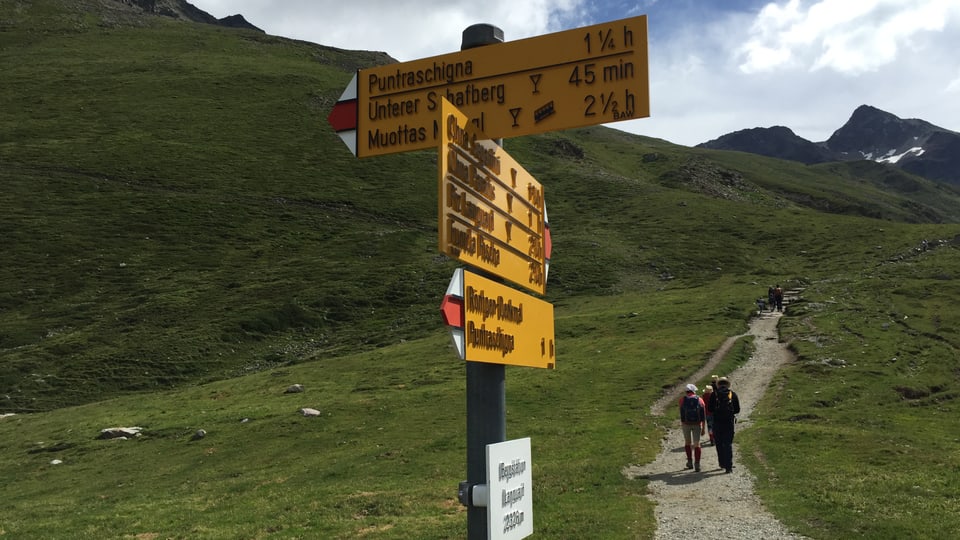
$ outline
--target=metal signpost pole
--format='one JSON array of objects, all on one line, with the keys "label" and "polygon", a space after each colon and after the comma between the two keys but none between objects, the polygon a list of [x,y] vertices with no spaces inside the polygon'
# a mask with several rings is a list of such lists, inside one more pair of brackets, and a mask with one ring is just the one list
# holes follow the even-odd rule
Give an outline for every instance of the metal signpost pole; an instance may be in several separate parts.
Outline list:
[{"label": "metal signpost pole", "polygon": [[[506,441],[506,433],[505,364],[467,361],[466,366],[467,463],[467,482],[470,487],[487,483],[486,458],[486,445]],[[488,24],[475,24],[463,30],[461,50],[503,42],[503,33],[501,29]],[[487,508],[469,504],[467,508],[467,518],[468,540],[484,540],[488,539]]]}]

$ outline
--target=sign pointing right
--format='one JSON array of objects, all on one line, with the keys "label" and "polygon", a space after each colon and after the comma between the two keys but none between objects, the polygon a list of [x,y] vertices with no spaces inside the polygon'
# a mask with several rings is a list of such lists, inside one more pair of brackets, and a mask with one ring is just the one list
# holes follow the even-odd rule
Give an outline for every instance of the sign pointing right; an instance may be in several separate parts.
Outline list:
[{"label": "sign pointing right", "polygon": [[540,294],[545,294],[552,246],[546,212],[543,186],[527,171],[499,146],[468,121],[467,117],[443,99],[441,122],[442,143],[439,147],[438,170],[438,188],[439,250],[452,258],[489,272]]}]

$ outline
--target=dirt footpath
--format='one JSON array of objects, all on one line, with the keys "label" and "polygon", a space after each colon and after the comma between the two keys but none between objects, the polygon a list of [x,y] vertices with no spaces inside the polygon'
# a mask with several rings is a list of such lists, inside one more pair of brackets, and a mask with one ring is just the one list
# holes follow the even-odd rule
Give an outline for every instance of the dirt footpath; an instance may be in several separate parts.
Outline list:
[{"label": "dirt footpath", "polygon": [[[657,531],[655,539],[710,536],[706,531],[719,531],[725,539],[802,539],[806,537],[791,533],[766,510],[753,490],[754,478],[741,464],[739,445],[734,441],[734,468],[732,474],[727,474],[718,466],[716,449],[707,442],[702,451],[701,472],[685,469],[686,459],[678,420],[663,440],[662,450],[654,462],[641,466],[632,465],[624,468],[623,474],[629,478],[645,478],[649,480],[649,496],[656,504]],[[792,355],[778,339],[777,326],[782,314],[778,312],[766,312],[752,320],[748,334],[755,337],[756,350],[749,360],[732,374],[725,374],[731,379],[731,387],[739,396],[741,407],[737,431],[749,430],[751,413],[779,368],[792,360]],[[682,393],[682,383],[651,407],[651,413],[671,418],[678,415],[676,403]],[[700,371],[691,377],[691,381],[708,378],[730,348],[743,335],[729,338]]]}]

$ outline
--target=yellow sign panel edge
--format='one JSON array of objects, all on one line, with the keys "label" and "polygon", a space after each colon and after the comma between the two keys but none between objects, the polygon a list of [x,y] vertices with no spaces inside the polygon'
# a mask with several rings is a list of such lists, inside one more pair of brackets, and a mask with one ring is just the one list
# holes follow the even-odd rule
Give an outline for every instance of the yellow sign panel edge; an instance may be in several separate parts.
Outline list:
[{"label": "yellow sign panel edge", "polygon": [[[647,47],[647,20],[645,15],[601,24],[402,63],[359,70],[357,80],[358,114],[356,154],[360,158],[429,148],[435,144],[440,132],[434,118],[440,99],[450,87],[459,86],[454,95],[461,101],[474,101],[469,96],[475,96],[480,103],[455,103],[468,115],[483,122],[482,127],[491,138],[511,137],[647,117],[650,113],[648,52]],[[514,102],[506,97],[506,87],[524,83],[529,87],[534,79],[543,75],[530,72],[549,70],[570,74],[566,80],[583,77],[584,89],[556,88],[535,88],[528,101]],[[590,61],[623,58],[626,54],[636,62],[629,81],[620,80],[616,65],[596,66]],[[629,33],[637,47],[622,50],[614,46],[607,48],[605,43],[616,25],[621,25],[624,38]],[[591,90],[598,75],[605,79],[608,68],[619,84],[602,84]],[[468,63],[478,67],[467,75],[443,77]],[[595,38],[587,54],[569,54],[591,38]],[[380,111],[381,107],[391,118],[386,120],[369,118],[371,111]],[[379,87],[381,79],[392,81],[383,92],[371,91],[371,87]],[[480,80],[496,78],[498,84],[476,85]],[[487,109],[495,99],[502,110],[493,112]],[[609,105],[614,98],[620,106],[615,108]],[[546,59],[530,60],[541,53]],[[519,125],[521,110],[525,123]],[[550,95],[564,90],[568,94]],[[385,97],[385,102],[370,103]]]},{"label": "yellow sign panel edge", "polygon": [[556,368],[556,354],[554,320],[554,308],[552,304],[465,270],[463,274],[465,360],[481,362],[552,369]]},{"label": "yellow sign panel edge", "polygon": [[[439,71],[441,76],[454,75],[458,65],[472,62],[474,68],[467,77],[462,77],[456,82],[461,83],[519,72],[540,69],[556,65],[618,55],[634,49],[621,50],[617,47],[607,47],[600,41],[604,35],[615,42],[625,36],[613,35],[613,26],[622,25],[625,32],[639,32],[640,35],[630,37],[646,54],[647,40],[647,15],[642,15],[553,33],[478,47],[396,64],[391,64],[361,69],[358,73],[358,97],[373,98],[408,91],[419,91],[447,86],[451,81],[429,80]],[[370,77],[384,78],[398,74],[413,74],[403,78],[415,82],[422,81],[422,85],[391,89],[378,93],[369,92],[373,82]],[[598,38],[591,44],[585,44],[588,48],[586,54],[573,52],[587,36]]]},{"label": "yellow sign panel edge", "polygon": [[[539,294],[545,294],[546,284],[546,266],[543,230],[545,225],[543,186],[536,180],[500,147],[486,140],[485,134],[470,123],[466,116],[444,99],[441,109],[442,136],[438,151],[438,250],[450,257],[508,280]],[[534,257],[509,247],[509,240],[470,227],[462,217],[451,217],[447,210],[445,191],[450,182],[447,177],[449,165],[448,141],[452,139],[448,132],[451,126],[448,119],[451,115],[455,120],[455,125],[462,133],[457,134],[457,138],[469,140],[471,144],[479,143],[485,151],[493,151],[500,161],[502,172],[506,163],[508,171],[516,169],[518,178],[525,178],[533,187],[537,204],[532,202],[510,186],[496,174],[497,183],[524,201],[525,206],[536,208],[538,225],[530,242],[530,249],[536,252]],[[510,213],[500,209],[501,215]]]}]

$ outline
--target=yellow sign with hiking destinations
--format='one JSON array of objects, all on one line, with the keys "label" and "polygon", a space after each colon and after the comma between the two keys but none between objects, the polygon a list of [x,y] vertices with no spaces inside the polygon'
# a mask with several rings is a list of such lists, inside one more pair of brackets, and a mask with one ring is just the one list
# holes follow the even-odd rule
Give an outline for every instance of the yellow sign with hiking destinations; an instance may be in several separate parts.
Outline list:
[{"label": "yellow sign with hiking destinations", "polygon": [[635,17],[519,40],[493,44],[407,62],[361,69],[349,84],[328,119],[346,145],[359,158],[431,148],[438,143],[442,132],[436,120],[443,99],[451,101],[491,138],[506,138],[641,118],[650,116],[647,35],[647,16]]},{"label": "yellow sign with hiking destinations", "polygon": [[461,358],[466,361],[554,369],[556,365],[556,353],[553,305],[545,301],[491,280],[465,269],[457,269],[453,275],[441,308],[445,324],[452,328],[454,342]]},{"label": "yellow sign with hiking destinations", "polygon": [[499,146],[469,121],[467,117],[444,98],[441,104],[441,142],[438,153],[438,208],[439,250],[450,257],[512,282],[536,293],[544,295],[551,247],[542,185]]}]

